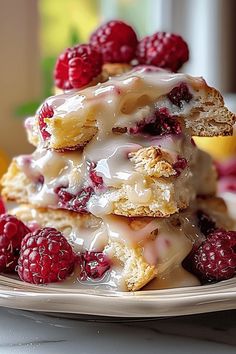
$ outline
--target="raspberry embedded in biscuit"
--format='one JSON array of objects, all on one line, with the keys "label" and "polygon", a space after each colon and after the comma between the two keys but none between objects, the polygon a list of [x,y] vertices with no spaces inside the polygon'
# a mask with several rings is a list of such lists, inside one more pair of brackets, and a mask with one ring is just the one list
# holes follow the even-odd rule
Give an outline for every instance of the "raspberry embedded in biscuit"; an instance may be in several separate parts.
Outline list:
[{"label": "raspberry embedded in biscuit", "polygon": [[54,114],[54,112],[53,107],[49,105],[46,103],[44,103],[41,108],[38,114],[38,119],[40,131],[43,139],[44,140],[48,139],[50,137],[50,133],[47,130],[47,124],[46,124],[44,119],[47,118],[52,118]]},{"label": "raspberry embedded in biscuit", "polygon": [[101,187],[103,184],[103,178],[97,174],[95,169],[96,167],[96,163],[92,162],[90,164],[89,173],[89,177],[92,183],[93,187]]},{"label": "raspberry embedded in biscuit", "polygon": [[176,116],[170,114],[167,108],[157,108],[153,113],[151,116],[145,118],[141,121],[138,122],[135,127],[130,128],[129,132],[131,133],[129,134],[141,134],[155,136],[160,136],[168,134],[180,134],[182,131],[181,126]]},{"label": "raspberry embedded in biscuit", "polygon": [[184,83],[182,83],[178,86],[173,88],[167,96],[172,103],[180,108],[182,108],[184,102],[189,103],[193,97],[194,96],[190,93],[188,88],[186,84]]},{"label": "raspberry embedded in biscuit", "polygon": [[57,194],[58,198],[58,208],[60,209],[64,209],[80,213],[86,213],[88,212],[87,208],[87,204],[93,192],[93,188],[89,186],[82,189],[75,195],[67,191],[65,187],[59,187],[55,189],[55,193]]}]

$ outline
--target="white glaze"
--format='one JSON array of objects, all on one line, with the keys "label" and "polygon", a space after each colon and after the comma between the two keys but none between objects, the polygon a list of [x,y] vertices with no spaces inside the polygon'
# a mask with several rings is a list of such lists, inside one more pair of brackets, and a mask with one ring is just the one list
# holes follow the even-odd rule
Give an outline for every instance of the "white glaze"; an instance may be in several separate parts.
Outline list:
[{"label": "white glaze", "polygon": [[[116,136],[112,132],[112,127],[129,127],[151,114],[157,104],[168,108],[173,115],[181,110],[162,97],[181,82],[186,82],[200,89],[204,82],[201,78],[197,79],[183,74],[171,74],[163,71],[159,72],[149,72],[144,68],[114,78],[105,83],[96,85],[77,92],[71,92],[49,98],[46,102],[53,107],[55,117],[67,118],[76,117],[76,128],[83,126],[86,119],[94,120],[98,129],[97,135],[87,144],[82,153],[78,152],[57,153],[45,149],[43,142],[31,157],[31,164],[23,157],[17,158],[17,163],[26,175],[32,180],[36,179],[39,175],[44,175],[44,183],[40,190],[31,191],[29,201],[36,202],[41,206],[48,206],[55,207],[58,200],[54,192],[55,188],[62,186],[68,187],[68,192],[76,194],[82,186],[89,183],[87,161],[96,162],[96,173],[103,178],[105,186],[115,188],[125,184],[130,202],[140,205],[148,205],[153,197],[151,188],[147,187],[146,181],[143,174],[134,170],[134,166],[128,158],[128,154],[144,147],[158,146],[167,151],[175,162],[180,155],[193,165],[196,159],[197,150],[190,142],[190,138],[183,134],[179,136],[150,137],[132,136],[125,134]],[[178,268],[180,273],[184,274],[181,264],[183,260],[191,250],[192,244],[198,236],[194,226],[183,224],[179,229],[171,225],[169,220],[148,219],[142,219],[132,227],[132,220],[116,216],[106,215],[112,212],[112,205],[101,190],[88,202],[88,209],[92,214],[103,217],[102,225],[93,230],[82,228],[72,230],[69,237],[73,242],[76,249],[80,251],[84,250],[99,251],[103,250],[109,240],[117,239],[130,247],[142,246],[144,259],[148,263],[157,267],[159,278],[163,277]],[[187,167],[174,183],[177,194],[186,189],[186,193],[191,194],[191,185],[193,181],[191,169]],[[113,270],[107,283],[111,282],[120,288],[124,282],[120,275],[120,270]],[[191,109],[191,104],[185,104],[183,110],[185,114]],[[151,233],[158,229],[158,236],[152,240]],[[31,121],[27,121],[27,128],[31,129]],[[48,123],[48,131],[54,136]],[[193,187],[193,194],[188,197],[193,198],[195,192]],[[166,201],[170,196],[166,195]]]},{"label": "white glaze", "polygon": [[[157,100],[162,96],[168,93],[177,85],[182,82],[188,83],[194,87],[200,90],[205,83],[202,78],[197,78],[181,73],[175,74],[163,71],[149,71],[145,68],[141,68],[112,78],[108,81],[79,91],[68,92],[48,98],[46,102],[54,108],[54,117],[60,117],[65,119],[72,116],[77,117],[78,125],[82,126],[88,116],[97,122],[98,129],[98,133],[101,137],[112,131],[112,128],[116,126],[130,126],[149,111],[149,104],[154,105]],[[171,107],[171,113],[179,112],[179,107]],[[170,103],[164,102],[165,107],[170,108]],[[192,105],[186,105],[186,112],[190,107]]]}]

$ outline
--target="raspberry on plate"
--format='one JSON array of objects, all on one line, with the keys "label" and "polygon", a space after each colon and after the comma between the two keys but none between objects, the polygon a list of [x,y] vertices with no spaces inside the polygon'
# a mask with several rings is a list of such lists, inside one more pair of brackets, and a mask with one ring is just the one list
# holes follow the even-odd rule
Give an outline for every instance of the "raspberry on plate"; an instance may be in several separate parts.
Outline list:
[{"label": "raspberry on plate", "polygon": [[109,63],[128,63],[134,58],[137,44],[138,42],[136,34],[132,27],[121,21],[113,20],[106,23],[101,26],[91,35],[90,40],[90,44],[95,48],[100,51],[103,57],[103,61]]},{"label": "raspberry on plate", "polygon": [[46,227],[35,231],[25,236],[22,241],[20,255],[18,262],[18,274],[22,281],[37,284],[44,284],[61,281],[71,274],[74,268],[76,258],[70,245],[65,238],[60,232],[53,228]]},{"label": "raspberry on plate", "polygon": [[192,259],[194,272],[200,276],[204,280],[212,281],[216,281],[225,280],[233,277],[236,273],[236,231],[227,231],[218,229],[211,233],[206,240],[195,252]]},{"label": "raspberry on plate", "polygon": [[101,73],[102,69],[102,57],[100,53],[89,44],[81,44],[68,49],[59,56],[56,63],[54,73],[55,85],[59,88],[66,90],[71,89],[75,89],[80,88],[88,84],[97,76]]},{"label": "raspberry on plate", "polygon": [[108,258],[104,253],[100,252],[92,252],[86,251],[86,252],[82,254],[80,258],[81,260],[81,271],[80,276],[81,280],[87,280],[88,278],[93,279],[98,279],[102,278],[106,271],[110,269],[110,262]]},{"label": "raspberry on plate", "polygon": [[14,272],[16,267],[19,255],[22,240],[24,236],[30,232],[30,231],[26,225],[14,216],[6,214],[0,215],[0,272]]},{"label": "raspberry on plate", "polygon": [[158,32],[150,36],[143,38],[139,43],[137,47],[136,55],[138,60],[140,64],[144,64],[153,65],[163,68],[168,69],[174,72],[178,71],[183,64],[189,59],[189,51],[188,46],[181,36],[175,34],[163,32]]}]

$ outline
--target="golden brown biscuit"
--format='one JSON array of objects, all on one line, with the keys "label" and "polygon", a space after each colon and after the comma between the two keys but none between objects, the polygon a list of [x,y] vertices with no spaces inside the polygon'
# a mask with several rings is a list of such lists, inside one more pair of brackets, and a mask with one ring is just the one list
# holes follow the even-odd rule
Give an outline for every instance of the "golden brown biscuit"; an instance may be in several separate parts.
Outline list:
[{"label": "golden brown biscuit", "polygon": [[[192,200],[198,195],[214,195],[216,190],[216,174],[211,159],[206,153],[196,150],[189,163],[179,175],[173,167],[173,157],[168,152],[157,147],[141,148],[135,152],[130,153],[131,171],[130,181],[121,181],[118,185],[116,181],[104,189],[94,189],[86,203],[86,210],[97,216],[105,214],[116,214],[130,217],[135,216],[167,217],[187,207]],[[80,153],[62,154],[45,151],[46,155],[40,155],[41,159],[32,160],[29,165],[29,158],[22,167],[22,159],[14,159],[7,172],[2,179],[2,194],[5,199],[22,203],[29,203],[39,208],[50,207],[55,209],[62,208],[73,210],[68,205],[64,207],[58,204],[59,198],[55,191],[58,186],[57,180],[60,178],[59,174],[65,171],[63,183],[68,183],[68,187],[80,185],[83,180],[79,171],[80,161]],[[71,163],[74,157],[74,164]]]},{"label": "golden brown biscuit", "polygon": [[[120,280],[117,284],[118,289],[131,291],[135,291],[140,289],[151,281],[155,277],[159,278],[159,285],[163,277],[170,282],[169,276],[174,268],[181,270],[181,265],[183,260],[191,250],[192,246],[196,241],[198,245],[204,238],[197,226],[198,222],[196,216],[196,211],[201,210],[208,214],[213,220],[219,228],[232,229],[233,222],[228,215],[226,207],[222,199],[216,198],[199,198],[186,210],[167,219],[149,218],[126,218],[118,216],[111,216],[102,220],[91,215],[79,215],[75,213],[66,211],[45,209],[37,209],[30,205],[21,205],[10,212],[15,215],[24,222],[30,224],[35,223],[41,227],[53,227],[61,231],[68,239],[77,252],[82,252],[90,247],[90,242],[94,240],[93,236],[88,243],[89,234],[102,230],[103,239],[99,243],[99,251],[103,250],[112,261],[112,268]],[[115,237],[112,235],[115,230]]]},{"label": "golden brown biscuit", "polygon": [[[103,83],[77,91],[72,91],[46,99],[46,103],[53,108],[54,114],[52,118],[45,118],[47,129],[51,136],[44,142],[48,147],[57,150],[71,150],[83,147],[96,135],[114,132],[125,133],[129,132],[158,109],[165,108],[170,116],[184,124],[192,135],[201,136],[232,135],[232,127],[235,121],[235,115],[226,108],[221,94],[215,89],[208,86],[202,78],[197,78],[182,74],[175,74],[155,69],[153,71],[146,68],[136,69],[111,78]],[[38,145],[42,141],[38,126],[38,115],[36,114],[33,126],[28,127],[29,142]],[[174,90],[180,90],[181,85],[187,88],[189,94],[180,98]],[[38,129],[38,140],[31,138],[31,134],[35,134]]]}]

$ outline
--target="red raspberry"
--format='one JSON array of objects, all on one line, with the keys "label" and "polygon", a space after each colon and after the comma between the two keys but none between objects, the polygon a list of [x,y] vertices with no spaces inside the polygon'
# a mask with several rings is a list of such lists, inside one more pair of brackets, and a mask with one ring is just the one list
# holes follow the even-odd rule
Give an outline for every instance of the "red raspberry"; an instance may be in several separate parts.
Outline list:
[{"label": "red raspberry", "polygon": [[61,53],[57,59],[54,71],[54,74],[55,86],[59,88],[64,90],[68,90],[73,88],[70,82],[69,81],[69,57],[68,57],[72,49],[73,48],[68,48],[62,53]]},{"label": "red raspberry", "polygon": [[203,235],[207,236],[216,230],[216,223],[212,220],[210,216],[201,210],[198,210],[196,214],[197,216],[198,222],[198,226],[203,234]]},{"label": "red raspberry", "polygon": [[236,176],[230,176],[226,177],[221,177],[218,182],[218,192],[220,193],[229,192],[236,193]]},{"label": "red raspberry", "polygon": [[140,41],[137,47],[136,55],[138,60],[140,64],[150,64],[176,72],[189,58],[189,51],[188,47],[186,43],[181,36],[175,34],[163,32],[158,32],[154,34],[146,37]]},{"label": "red raspberry", "polygon": [[218,281],[228,279],[233,277],[236,273],[236,231],[227,231],[218,229],[209,235],[207,239],[197,250],[194,254],[193,259],[193,268],[196,274],[201,275],[199,276],[205,280],[212,281]]},{"label": "red raspberry", "polygon": [[81,255],[80,259],[81,263],[81,271],[80,276],[81,280],[87,280],[88,278],[93,279],[100,279],[110,267],[110,262],[108,258],[104,253],[100,252],[91,252],[87,251]]},{"label": "red raspberry", "polygon": [[15,216],[4,214],[0,216],[0,272],[14,272],[16,267],[22,240],[24,236],[30,232],[30,231],[26,225],[15,217]]},{"label": "red raspberry", "polygon": [[138,42],[136,34],[132,27],[121,21],[114,20],[108,22],[100,27],[91,35],[90,40],[90,44],[95,48],[100,51],[103,57],[103,62],[114,63],[128,63],[134,58],[137,44]]},{"label": "red raspberry", "polygon": [[236,158],[234,157],[220,163],[219,162],[215,162],[215,164],[219,178],[223,177],[227,177],[231,176],[236,177]]},{"label": "red raspberry", "polygon": [[179,176],[183,170],[187,167],[188,164],[186,159],[179,156],[178,155],[177,160],[173,165],[173,167],[177,173],[177,176]]},{"label": "red raspberry", "polygon": [[20,256],[18,262],[18,274],[22,281],[37,284],[43,284],[60,281],[66,278],[74,269],[76,259],[71,246],[60,232],[53,228],[46,227],[30,233],[23,238],[21,246]]},{"label": "red raspberry", "polygon": [[190,93],[188,88],[186,84],[184,83],[182,83],[178,86],[173,88],[167,96],[172,103],[182,109],[184,101],[187,103],[189,103],[193,97],[194,96]]},{"label": "red raspberry", "polygon": [[90,45],[82,44],[66,49],[66,51],[60,55],[57,60],[54,72],[55,85],[60,88],[66,90],[74,88],[80,88],[88,84],[94,78],[100,74],[102,70],[102,58],[101,54]]},{"label": "red raspberry", "polygon": [[88,187],[83,188],[79,191],[77,195],[72,194],[66,190],[67,189],[63,187],[59,187],[55,189],[55,192],[58,196],[58,208],[62,209],[69,210],[79,213],[87,213],[87,204],[93,192],[93,188],[88,186]]},{"label": "red raspberry", "polygon": [[1,197],[0,198],[0,215],[5,213],[6,211],[5,205]]},{"label": "red raspberry", "polygon": [[130,128],[129,131],[130,134],[141,134],[155,136],[161,136],[169,134],[174,134],[179,135],[182,131],[181,126],[179,122],[176,118],[177,117],[170,114],[167,108],[163,107],[164,108],[158,108],[154,111],[152,115],[149,116],[138,122],[135,126]]},{"label": "red raspberry", "polygon": [[52,106],[51,106],[46,103],[44,103],[41,108],[38,114],[38,119],[40,131],[43,138],[45,140],[50,137],[50,133],[46,130],[47,126],[44,120],[45,118],[49,118],[53,117],[54,113]]},{"label": "red raspberry", "polygon": [[89,172],[89,176],[91,181],[94,188],[97,187],[102,187],[103,185],[103,178],[97,174],[95,169],[96,167],[96,163],[92,162],[90,163]]}]

